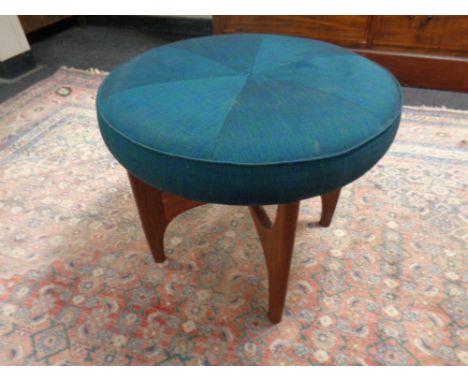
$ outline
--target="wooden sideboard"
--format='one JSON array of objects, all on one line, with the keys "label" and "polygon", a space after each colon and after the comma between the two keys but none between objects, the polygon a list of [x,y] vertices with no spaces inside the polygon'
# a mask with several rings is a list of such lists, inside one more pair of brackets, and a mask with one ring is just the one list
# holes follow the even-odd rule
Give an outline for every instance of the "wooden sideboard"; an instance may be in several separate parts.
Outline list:
[{"label": "wooden sideboard", "polygon": [[54,24],[67,19],[71,18],[73,16],[56,15],[52,15],[48,16],[44,15],[19,15],[19,19],[25,33],[26,34],[36,31],[40,29]]},{"label": "wooden sideboard", "polygon": [[240,33],[245,32],[287,34],[318,39],[334,43],[349,48],[377,62],[391,71],[403,85],[417,87],[468,92],[468,16],[417,16],[213,16],[213,33]]}]

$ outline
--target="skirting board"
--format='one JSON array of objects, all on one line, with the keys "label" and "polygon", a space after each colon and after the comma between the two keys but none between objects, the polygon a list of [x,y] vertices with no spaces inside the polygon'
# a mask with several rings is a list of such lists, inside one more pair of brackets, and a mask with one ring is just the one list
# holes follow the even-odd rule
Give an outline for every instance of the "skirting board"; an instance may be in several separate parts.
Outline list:
[{"label": "skirting board", "polygon": [[33,57],[31,51],[26,51],[8,59],[4,61],[0,61],[0,79],[8,80],[12,80],[34,69],[36,65]]}]

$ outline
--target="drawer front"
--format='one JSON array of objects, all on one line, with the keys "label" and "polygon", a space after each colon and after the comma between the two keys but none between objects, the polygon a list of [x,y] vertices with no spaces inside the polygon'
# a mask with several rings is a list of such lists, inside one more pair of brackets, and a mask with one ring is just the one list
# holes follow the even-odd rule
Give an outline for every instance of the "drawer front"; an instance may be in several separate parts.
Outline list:
[{"label": "drawer front", "polygon": [[409,50],[424,53],[436,53],[466,56],[468,55],[468,16],[375,16],[372,27],[371,46],[381,48],[392,48],[400,50]]},{"label": "drawer front", "polygon": [[283,34],[307,37],[319,39],[347,46],[366,46],[367,40],[367,32],[370,16],[214,16],[214,25],[215,33],[230,33],[241,32],[264,33]]}]

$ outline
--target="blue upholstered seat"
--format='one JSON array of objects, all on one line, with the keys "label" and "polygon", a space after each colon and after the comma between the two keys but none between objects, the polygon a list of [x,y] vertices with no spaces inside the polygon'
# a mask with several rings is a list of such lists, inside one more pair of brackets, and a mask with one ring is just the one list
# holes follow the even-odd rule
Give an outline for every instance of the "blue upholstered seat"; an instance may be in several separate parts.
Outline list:
[{"label": "blue upholstered seat", "polygon": [[319,195],[338,188],[361,176],[381,158],[391,144],[399,125],[402,99],[399,85],[392,75],[375,63],[335,45],[304,38],[254,34],[233,34],[190,39],[155,48],[118,67],[103,82],[97,97],[97,111],[100,128],[107,146],[120,163],[138,178],[162,190],[200,201],[228,204],[279,204]]}]

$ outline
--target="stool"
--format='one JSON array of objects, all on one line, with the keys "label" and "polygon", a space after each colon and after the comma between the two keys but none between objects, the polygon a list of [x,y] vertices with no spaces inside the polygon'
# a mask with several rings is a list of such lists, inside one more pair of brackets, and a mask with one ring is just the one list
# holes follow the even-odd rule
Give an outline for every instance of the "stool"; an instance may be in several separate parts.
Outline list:
[{"label": "stool", "polygon": [[[391,74],[373,62],[334,45],[309,39],[265,34],[233,34],[189,39],[150,50],[115,69],[103,82],[98,92],[96,104],[100,131],[109,150],[127,170],[147,241],[156,263],[165,260],[163,242],[164,232],[172,219],[186,210],[208,203],[248,206],[260,238],[266,261],[269,284],[269,318],[274,324],[281,320],[285,301],[300,200],[321,195],[322,209],[320,225],[329,227],[342,187],[362,175],[376,164],[392,143],[400,122],[402,98],[399,84]],[[276,218],[272,222],[262,205],[278,204]]]}]

